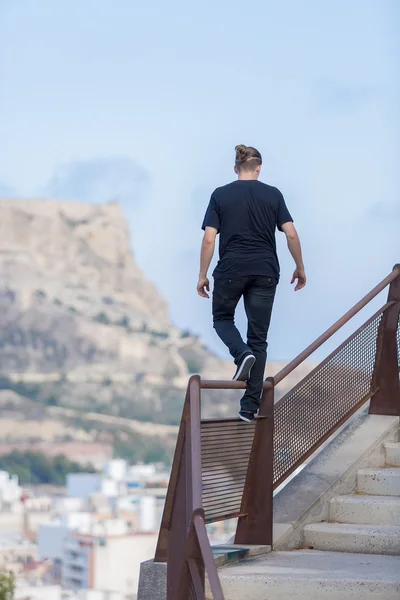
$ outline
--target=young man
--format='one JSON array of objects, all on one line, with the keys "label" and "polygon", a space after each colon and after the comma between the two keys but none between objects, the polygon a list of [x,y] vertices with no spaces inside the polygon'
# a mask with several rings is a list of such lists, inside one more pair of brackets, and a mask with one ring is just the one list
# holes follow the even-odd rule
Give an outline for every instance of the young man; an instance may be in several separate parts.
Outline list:
[{"label": "young man", "polygon": [[[266,360],[267,337],[276,288],[279,278],[279,264],[276,249],[275,231],[277,227],[286,234],[288,246],[296,265],[292,280],[296,291],[306,286],[306,277],[302,257],[300,241],[281,192],[276,188],[258,181],[262,163],[262,156],[255,148],[238,145],[236,149],[235,173],[239,176],[236,181],[216,189],[212,195],[202,226],[204,233],[201,251],[200,270],[197,291],[202,298],[209,298],[210,287],[207,274],[214,252],[216,235],[220,233],[219,248],[220,259],[214,272],[214,285],[212,305],[214,328],[231,353],[237,368],[233,380],[247,381],[246,391],[241,401],[239,416],[243,421],[252,422],[259,408],[263,385]],[[242,296],[248,322],[247,343],[244,342],[234,322],[235,310]]]}]

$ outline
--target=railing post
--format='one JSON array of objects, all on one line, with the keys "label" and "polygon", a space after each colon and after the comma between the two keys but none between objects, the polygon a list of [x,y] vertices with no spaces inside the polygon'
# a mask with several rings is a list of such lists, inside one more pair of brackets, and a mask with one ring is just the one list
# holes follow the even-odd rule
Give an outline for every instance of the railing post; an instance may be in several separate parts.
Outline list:
[{"label": "railing post", "polygon": [[273,517],[273,446],[274,400],[274,382],[273,378],[266,379],[271,385],[264,390],[259,411],[259,417],[256,422],[255,431],[243,495],[241,511],[247,516],[239,518],[235,539],[235,544],[256,545],[272,545]]},{"label": "railing post", "polygon": [[369,414],[400,416],[400,393],[397,330],[399,325],[400,307],[400,263],[393,268],[398,270],[398,276],[390,285],[388,297],[388,302],[395,302],[383,313],[378,332],[374,370],[371,383],[371,389],[373,393],[370,403]]},{"label": "railing post", "polygon": [[168,544],[169,532],[173,519],[175,508],[175,503],[177,492],[177,488],[185,484],[182,480],[183,475],[182,470],[185,463],[184,458],[184,452],[186,432],[186,423],[189,417],[190,404],[189,401],[189,385],[188,387],[184,404],[174,456],[172,467],[164,509],[155,556],[155,562],[167,562],[168,554]]},{"label": "railing post", "polygon": [[185,437],[176,485],[168,535],[167,566],[167,592],[166,596],[167,600],[182,600],[184,597],[182,593],[182,589],[188,589],[190,584],[189,575],[186,565],[186,558],[187,536],[189,527],[187,505],[187,493],[188,483],[187,479],[188,471],[187,465],[189,460],[188,453],[188,433],[189,425],[187,421],[185,424]]},{"label": "railing post", "polygon": [[189,391],[190,420],[188,424],[186,441],[187,461],[187,475],[186,518],[189,525],[187,535],[186,562],[185,566],[190,577],[189,583],[181,586],[182,600],[187,600],[191,586],[195,600],[205,600],[205,566],[196,531],[194,518],[196,514],[203,514],[202,505],[202,470],[201,447],[201,395],[200,378],[197,374],[190,378],[188,387]]}]

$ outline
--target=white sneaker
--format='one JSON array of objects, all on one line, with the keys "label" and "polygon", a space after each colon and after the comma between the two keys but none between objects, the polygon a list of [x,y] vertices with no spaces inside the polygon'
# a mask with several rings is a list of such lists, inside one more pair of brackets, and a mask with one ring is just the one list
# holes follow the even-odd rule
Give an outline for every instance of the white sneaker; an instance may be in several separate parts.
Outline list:
[{"label": "white sneaker", "polygon": [[236,372],[233,378],[233,381],[247,381],[250,377],[251,371],[254,364],[256,360],[255,356],[252,354],[246,354],[238,365]]}]

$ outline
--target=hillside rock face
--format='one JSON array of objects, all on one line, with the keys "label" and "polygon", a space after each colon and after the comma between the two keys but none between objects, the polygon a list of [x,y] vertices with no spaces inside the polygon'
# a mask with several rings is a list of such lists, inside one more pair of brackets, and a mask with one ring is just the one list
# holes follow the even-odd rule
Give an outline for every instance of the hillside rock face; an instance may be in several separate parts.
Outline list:
[{"label": "hillside rock face", "polygon": [[181,398],[189,373],[206,371],[208,377],[228,377],[233,367],[209,352],[197,338],[172,327],[167,304],[136,264],[131,251],[128,227],[120,205],[112,203],[102,206],[43,200],[0,200],[0,378],[9,382],[20,392],[27,389],[45,404],[77,406],[135,418],[148,418],[161,422],[173,417],[164,414],[169,404]]},{"label": "hillside rock face", "polygon": [[164,300],[147,280],[135,263],[130,248],[129,230],[121,208],[118,204],[98,206],[47,201],[34,201],[0,200],[0,252],[2,287],[17,283],[24,309],[32,305],[32,291],[39,289],[47,293],[50,299],[58,299],[75,303],[87,316],[109,297],[111,303],[117,304],[120,311],[128,310],[133,323],[140,324],[144,320],[159,328],[167,327],[169,323],[168,308]]}]

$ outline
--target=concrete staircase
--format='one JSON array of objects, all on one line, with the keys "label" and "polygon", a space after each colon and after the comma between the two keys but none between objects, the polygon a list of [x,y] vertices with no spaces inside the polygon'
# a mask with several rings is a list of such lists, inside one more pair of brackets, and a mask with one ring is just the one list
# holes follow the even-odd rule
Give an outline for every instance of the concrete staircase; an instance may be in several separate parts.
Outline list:
[{"label": "concrete staircase", "polygon": [[357,486],[355,494],[350,496],[340,496],[331,500],[330,505],[330,523],[319,523],[306,526],[304,530],[304,546],[323,551],[350,552],[400,556],[400,443],[390,443],[384,444],[386,463],[386,467],[378,469],[360,469],[357,474]]},{"label": "concrete staircase", "polygon": [[335,497],[330,500],[329,511],[329,521],[305,526],[303,534],[304,549],[287,552],[276,552],[222,568],[219,573],[226,600],[357,600],[361,598],[375,600],[400,600],[400,442],[386,442],[384,446],[386,466],[379,468],[367,468],[358,470],[356,488],[353,494]]}]

